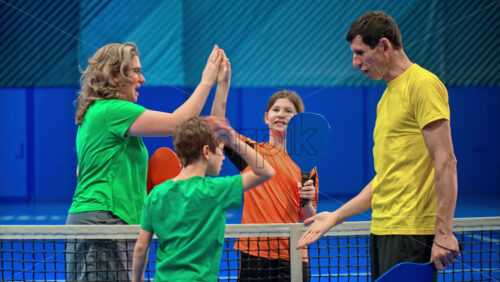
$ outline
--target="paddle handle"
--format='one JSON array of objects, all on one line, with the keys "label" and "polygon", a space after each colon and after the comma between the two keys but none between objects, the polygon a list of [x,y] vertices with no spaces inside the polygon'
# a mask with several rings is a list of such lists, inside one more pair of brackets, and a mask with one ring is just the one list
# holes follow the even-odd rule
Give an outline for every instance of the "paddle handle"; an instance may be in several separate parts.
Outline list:
[{"label": "paddle handle", "polygon": [[[301,172],[301,176],[302,184],[303,186],[309,179],[313,180],[313,185],[316,186],[316,182],[315,177],[311,178],[310,177],[310,173],[306,172]],[[309,199],[304,198],[300,198],[300,204],[302,208],[306,206],[309,202]]]}]

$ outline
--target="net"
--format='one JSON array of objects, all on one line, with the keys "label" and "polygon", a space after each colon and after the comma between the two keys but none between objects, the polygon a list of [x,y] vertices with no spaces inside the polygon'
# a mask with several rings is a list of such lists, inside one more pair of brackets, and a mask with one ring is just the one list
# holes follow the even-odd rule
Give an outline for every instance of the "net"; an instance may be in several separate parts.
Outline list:
[{"label": "net", "polygon": [[[139,231],[139,226],[39,226],[5,225],[0,227],[0,281],[62,281],[71,280],[83,273],[85,281],[97,279],[117,281],[128,280],[128,272],[131,266],[133,247]],[[277,265],[265,265],[251,257],[246,263],[259,266],[255,269],[248,272],[265,272],[272,277],[290,276],[292,281],[301,281],[303,276],[309,276],[311,281],[370,281],[369,234],[369,222],[346,222],[332,229],[317,242],[311,245],[307,250],[309,266],[302,268],[302,252],[293,248],[305,229],[301,224],[239,225],[227,224],[225,238],[219,272],[219,281],[236,281],[240,270],[240,261],[242,254],[234,246],[246,242],[258,246],[273,240],[293,246],[286,252],[288,259],[284,259]],[[477,218],[455,219],[454,231],[461,246],[461,258],[454,264],[438,274],[438,281],[500,281],[500,217],[494,218]],[[155,270],[155,259],[158,242],[155,238],[152,243],[145,275],[145,281],[152,280]],[[269,246],[278,246],[278,249],[257,250],[260,256],[268,256],[271,252],[284,253],[279,244],[269,243]],[[87,268],[82,270],[79,261],[85,261]]]}]

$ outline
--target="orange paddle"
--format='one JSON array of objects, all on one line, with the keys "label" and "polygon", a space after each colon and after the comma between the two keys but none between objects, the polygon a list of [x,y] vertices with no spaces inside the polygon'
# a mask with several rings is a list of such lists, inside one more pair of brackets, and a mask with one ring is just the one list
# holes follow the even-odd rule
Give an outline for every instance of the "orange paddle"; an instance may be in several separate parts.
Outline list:
[{"label": "orange paddle", "polygon": [[153,188],[155,186],[175,177],[180,173],[181,169],[181,163],[179,159],[175,153],[169,148],[165,147],[161,147],[156,150],[152,155],[148,162],[147,183],[147,194],[149,194]]}]

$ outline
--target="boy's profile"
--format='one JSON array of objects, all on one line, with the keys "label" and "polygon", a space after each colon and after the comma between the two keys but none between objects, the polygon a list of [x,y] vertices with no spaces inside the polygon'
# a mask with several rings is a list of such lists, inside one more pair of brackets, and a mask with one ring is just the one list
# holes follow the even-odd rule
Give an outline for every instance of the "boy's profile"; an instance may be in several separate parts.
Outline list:
[{"label": "boy's profile", "polygon": [[[143,281],[148,250],[153,234],[157,235],[159,242],[156,258],[156,268],[155,281],[214,281],[218,279],[219,265],[224,237],[226,210],[241,208],[243,191],[250,189],[272,177],[275,171],[262,157],[237,137],[225,118],[209,117],[205,119],[200,117],[193,117],[177,126],[173,138],[174,148],[184,166],[178,176],[155,187],[146,199],[141,222],[141,229],[134,251],[132,281]],[[247,173],[224,177],[205,177],[205,175],[218,176],[224,157],[222,150],[225,145],[239,152],[252,169]],[[224,139],[225,144],[220,140]]]}]

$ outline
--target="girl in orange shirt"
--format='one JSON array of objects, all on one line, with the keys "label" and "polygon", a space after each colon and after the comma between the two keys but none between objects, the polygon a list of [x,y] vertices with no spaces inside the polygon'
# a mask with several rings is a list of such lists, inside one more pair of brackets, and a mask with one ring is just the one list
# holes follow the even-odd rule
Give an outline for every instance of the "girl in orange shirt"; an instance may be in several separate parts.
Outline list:
[{"label": "girl in orange shirt", "polygon": [[[244,203],[241,224],[286,223],[298,223],[302,220],[315,215],[316,211],[319,187],[315,167],[309,174],[311,179],[301,185],[301,170],[293,161],[286,152],[286,131],[289,120],[296,114],[304,111],[304,105],[298,94],[293,91],[283,90],[273,94],[269,101],[263,118],[269,129],[269,141],[259,143],[241,135],[238,136],[257,151],[275,169],[276,174],[273,178],[251,190],[244,193]],[[261,279],[262,281],[285,280],[290,280],[289,243],[288,237],[260,238],[239,238],[234,247],[241,252],[239,279],[241,281]],[[224,116],[227,94],[216,93],[211,115]],[[244,172],[250,168],[237,153],[229,149],[224,152],[240,171]],[[303,249],[303,266],[304,281],[309,281],[307,250]],[[300,198],[308,199],[308,203],[301,208]]]}]

